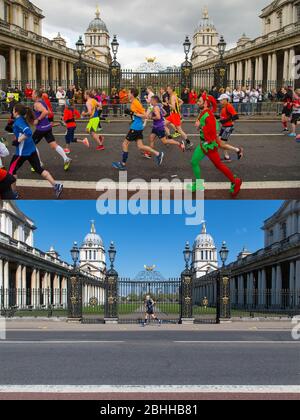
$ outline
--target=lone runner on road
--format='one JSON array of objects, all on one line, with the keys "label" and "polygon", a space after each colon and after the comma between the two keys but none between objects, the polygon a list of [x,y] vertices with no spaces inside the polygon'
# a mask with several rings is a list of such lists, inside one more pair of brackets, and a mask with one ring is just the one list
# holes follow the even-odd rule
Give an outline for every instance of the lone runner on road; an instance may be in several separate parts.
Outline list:
[{"label": "lone runner on road", "polygon": [[147,295],[145,299],[145,319],[144,326],[146,326],[148,321],[150,322],[151,319],[157,321],[158,321],[159,325],[161,325],[162,321],[156,316],[154,307],[155,307],[156,302],[152,299],[150,295]]}]

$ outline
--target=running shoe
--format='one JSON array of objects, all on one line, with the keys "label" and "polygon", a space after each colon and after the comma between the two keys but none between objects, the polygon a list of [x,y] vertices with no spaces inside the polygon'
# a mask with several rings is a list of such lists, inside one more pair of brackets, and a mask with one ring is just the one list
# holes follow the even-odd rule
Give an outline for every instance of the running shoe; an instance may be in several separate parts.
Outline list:
[{"label": "running shoe", "polygon": [[281,131],[285,132],[289,132],[289,129],[287,128],[285,128]]},{"label": "running shoe", "polygon": [[65,161],[64,166],[64,170],[67,171],[69,170],[71,165],[72,161],[71,159],[67,159],[69,160]]},{"label": "running shoe", "polygon": [[97,146],[96,150],[99,151],[104,151],[105,149],[106,148],[102,145],[98,146]]},{"label": "running shoe", "polygon": [[238,160],[241,160],[244,156],[244,150],[243,148],[239,148],[239,151],[237,153]]},{"label": "running shoe", "polygon": [[173,139],[175,139],[181,136],[181,134],[180,133],[176,131],[172,136]]},{"label": "running shoe", "polygon": [[194,144],[193,143],[189,141],[188,143],[187,140],[185,144],[185,148],[188,152],[188,150],[192,150],[194,146]]},{"label": "running shoe", "polygon": [[287,135],[289,136],[287,137],[293,137],[291,138],[297,137],[296,133],[291,133]]},{"label": "running shoe", "polygon": [[243,181],[241,179],[237,178],[234,185],[232,185],[233,189],[231,190],[232,198],[236,198],[238,195],[241,189],[241,187],[243,183]]},{"label": "running shoe", "polygon": [[0,137],[0,143],[5,144],[3,145],[8,145],[8,142],[6,138],[2,137]]},{"label": "running shoe", "polygon": [[63,191],[63,184],[56,184],[54,188],[55,194],[57,199],[59,199]]},{"label": "running shoe", "polygon": [[300,142],[300,136],[299,134],[296,138],[296,141],[299,142]]},{"label": "running shoe", "polygon": [[152,156],[148,153],[143,153],[142,156],[147,159],[152,159]]},{"label": "running shoe", "polygon": [[162,152],[160,152],[159,156],[156,157],[156,161],[159,167],[160,165],[161,167],[164,157],[164,153]]},{"label": "running shoe", "polygon": [[194,193],[194,192],[201,191],[205,191],[204,181],[202,180],[198,180],[192,184],[188,184],[187,186],[187,190]]},{"label": "running shoe", "polygon": [[88,138],[86,138],[83,140],[83,144],[87,147],[88,147],[89,149],[90,145]]},{"label": "running shoe", "polygon": [[186,151],[186,147],[184,142],[183,142],[178,145],[181,151],[184,152]]},{"label": "running shoe", "polygon": [[31,168],[31,172],[34,173],[35,173],[35,170],[32,166]]},{"label": "running shoe", "polygon": [[65,154],[70,154],[71,153],[70,149],[66,148],[67,149],[64,149]]},{"label": "running shoe", "polygon": [[126,166],[125,166],[120,162],[113,162],[112,166],[114,166],[112,167],[121,171],[125,171],[127,170]]},{"label": "running shoe", "polygon": [[233,162],[232,161],[230,157],[226,157],[226,155],[222,160],[222,162],[229,163]]}]

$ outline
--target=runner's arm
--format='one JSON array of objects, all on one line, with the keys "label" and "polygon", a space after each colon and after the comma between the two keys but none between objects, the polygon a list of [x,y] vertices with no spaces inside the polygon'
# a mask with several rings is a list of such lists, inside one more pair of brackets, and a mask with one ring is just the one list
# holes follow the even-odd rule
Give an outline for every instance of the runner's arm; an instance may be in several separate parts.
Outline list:
[{"label": "runner's arm", "polygon": [[34,106],[34,110],[41,113],[41,115],[34,121],[34,125],[37,125],[38,123],[49,115],[49,111],[40,103],[36,103]]}]

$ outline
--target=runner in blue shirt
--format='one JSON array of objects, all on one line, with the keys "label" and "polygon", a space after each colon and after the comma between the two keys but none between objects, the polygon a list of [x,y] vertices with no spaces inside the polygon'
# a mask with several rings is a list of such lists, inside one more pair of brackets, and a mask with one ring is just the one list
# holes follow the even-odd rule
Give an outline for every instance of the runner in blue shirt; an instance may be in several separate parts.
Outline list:
[{"label": "runner in blue shirt", "polygon": [[[61,195],[63,190],[63,185],[56,182],[53,178],[51,174],[42,167],[37,153],[35,144],[32,135],[32,131],[29,124],[33,124],[35,117],[31,109],[21,104],[17,104],[14,108],[13,113],[15,120],[13,129],[16,140],[15,139],[16,152],[12,159],[9,170],[9,173],[17,179],[17,172],[27,160],[38,175],[39,174],[41,176],[51,184],[54,189],[55,194],[58,199]],[[13,189],[15,190],[16,186],[14,184]]]}]

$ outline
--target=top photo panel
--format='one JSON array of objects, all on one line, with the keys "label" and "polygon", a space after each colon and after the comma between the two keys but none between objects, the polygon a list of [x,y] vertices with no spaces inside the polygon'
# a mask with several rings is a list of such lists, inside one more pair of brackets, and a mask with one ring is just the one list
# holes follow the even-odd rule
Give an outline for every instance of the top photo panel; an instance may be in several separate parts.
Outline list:
[{"label": "top photo panel", "polygon": [[[300,0],[255,0],[246,4],[241,0],[233,0],[228,10],[228,3],[211,0],[208,8],[203,1],[189,0],[184,2],[177,0],[143,2],[114,0],[112,8],[111,0],[89,1],[82,7],[80,0],[26,1],[0,0],[0,198],[8,200],[59,199],[127,199],[139,193],[141,199],[255,200],[262,199],[300,199]],[[247,22],[241,18],[241,10]]]}]

